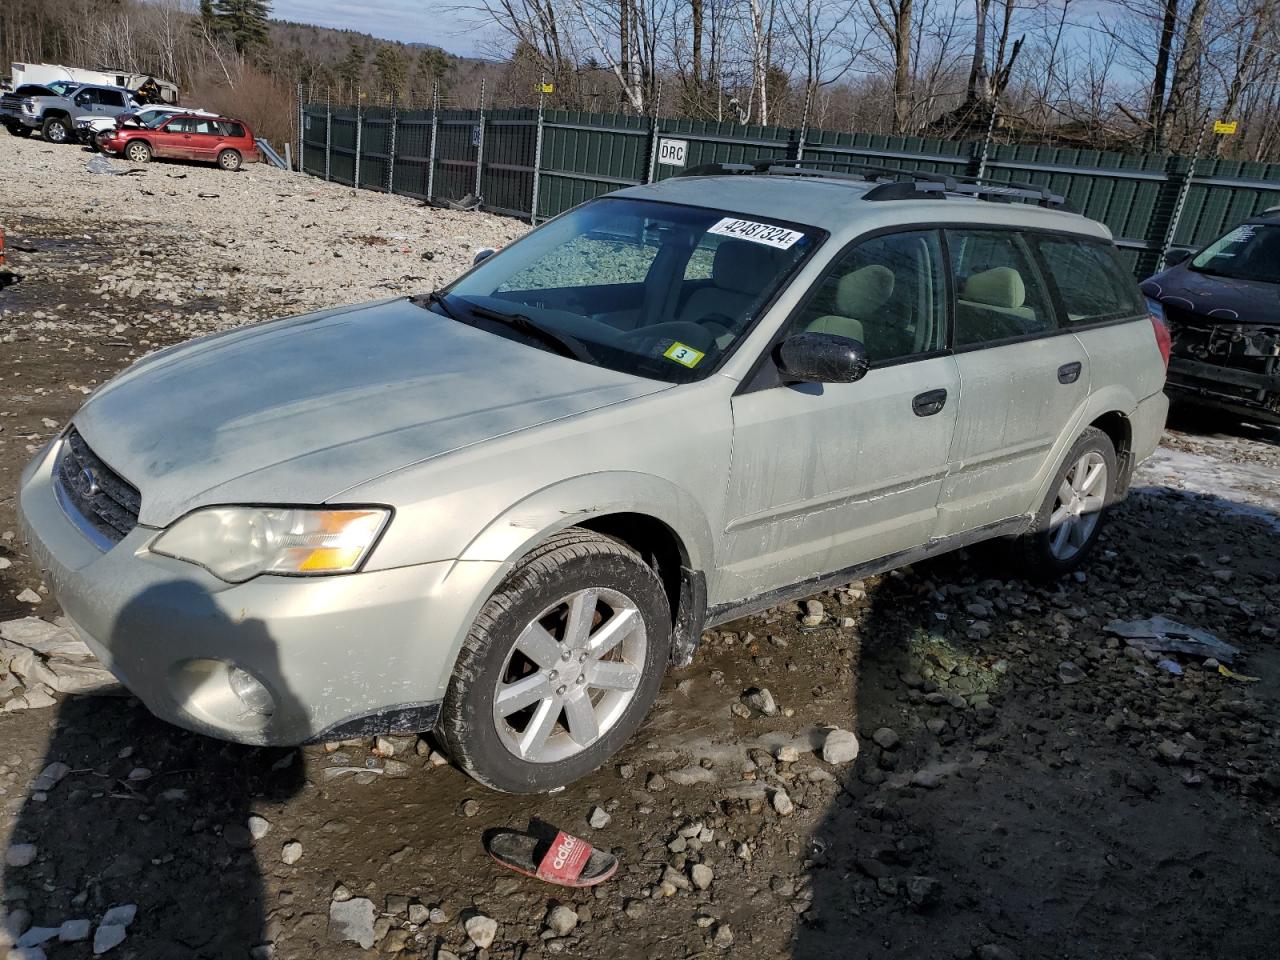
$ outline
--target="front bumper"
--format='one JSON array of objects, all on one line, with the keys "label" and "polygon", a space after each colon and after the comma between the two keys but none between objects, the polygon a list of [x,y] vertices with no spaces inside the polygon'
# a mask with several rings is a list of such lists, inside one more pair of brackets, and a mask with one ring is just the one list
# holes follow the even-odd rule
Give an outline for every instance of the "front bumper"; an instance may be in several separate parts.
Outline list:
[{"label": "front bumper", "polygon": [[[447,561],[344,576],[305,578],[263,576],[242,584],[227,584],[194,565],[149,553],[148,545],[159,531],[140,526],[105,552],[89,541],[57,501],[52,474],[60,445],[56,441],[25,470],[19,490],[19,518],[33,557],[45,571],[61,607],[100,660],[157,716],[193,731],[236,742],[263,745],[286,745],[394,730],[429,729],[447,687],[458,648],[501,569],[500,563]],[[247,671],[268,689],[275,706],[269,717],[246,709],[230,688],[229,667]]]},{"label": "front bumper", "polygon": [[0,112],[0,123],[7,126],[16,124],[34,129],[41,127],[41,121],[39,117],[24,112],[19,110],[4,110]]}]

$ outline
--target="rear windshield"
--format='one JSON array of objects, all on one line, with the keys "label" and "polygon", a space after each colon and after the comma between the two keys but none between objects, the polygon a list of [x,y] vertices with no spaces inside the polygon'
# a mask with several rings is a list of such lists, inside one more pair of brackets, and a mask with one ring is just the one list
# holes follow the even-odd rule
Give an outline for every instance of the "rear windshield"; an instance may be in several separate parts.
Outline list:
[{"label": "rear windshield", "polygon": [[1195,271],[1211,275],[1276,283],[1280,283],[1280,225],[1264,224],[1243,224],[1211,244],[1191,261],[1190,267]]},{"label": "rear windshield", "polygon": [[[619,198],[592,201],[550,222],[488,260],[449,288],[444,303],[430,307],[464,321],[544,347],[529,324],[571,341],[579,360],[629,373],[678,383],[705,377],[749,331],[773,297],[820,241],[823,232],[816,228],[740,216],[721,210]],[[477,312],[504,314],[507,323]]]}]

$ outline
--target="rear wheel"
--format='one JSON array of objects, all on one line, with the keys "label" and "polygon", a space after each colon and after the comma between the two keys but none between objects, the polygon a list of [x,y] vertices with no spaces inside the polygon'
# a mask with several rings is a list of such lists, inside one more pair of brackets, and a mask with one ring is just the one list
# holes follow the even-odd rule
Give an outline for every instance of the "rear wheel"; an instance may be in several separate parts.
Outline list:
[{"label": "rear wheel", "polygon": [[59,144],[67,142],[71,136],[71,129],[65,117],[51,117],[44,120],[41,128],[42,136],[46,141]]},{"label": "rear wheel", "polygon": [[218,166],[227,171],[234,171],[238,170],[241,164],[241,156],[236,150],[227,149],[219,153],[217,159]]},{"label": "rear wheel", "polygon": [[460,653],[437,728],[447,750],[466,773],[492,788],[513,793],[538,793],[565,786],[596,769],[625,743],[642,721],[657,693],[669,654],[672,624],[666,594],[659,578],[635,551],[615,540],[574,527],[548,540],[519,563],[481,610]]},{"label": "rear wheel", "polygon": [[1031,531],[1013,541],[1013,559],[1022,575],[1034,578],[1050,579],[1065,575],[1081,565],[1096,545],[1104,520],[1105,509],[1110,506],[1118,473],[1115,449],[1109,437],[1098,428],[1088,427],[1067,454],[1035,519]]},{"label": "rear wheel", "polygon": [[145,163],[150,161],[152,157],[152,151],[149,145],[143,141],[135,140],[129,143],[125,150],[125,155],[128,160],[135,163]]}]

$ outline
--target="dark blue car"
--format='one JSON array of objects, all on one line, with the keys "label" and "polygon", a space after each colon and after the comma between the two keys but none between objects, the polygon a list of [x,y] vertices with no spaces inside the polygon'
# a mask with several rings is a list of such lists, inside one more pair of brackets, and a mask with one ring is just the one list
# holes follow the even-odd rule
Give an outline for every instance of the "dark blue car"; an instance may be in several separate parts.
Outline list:
[{"label": "dark blue car", "polygon": [[1143,282],[1142,288],[1154,308],[1162,309],[1172,337],[1172,351],[1166,387],[1172,398],[1220,408],[1250,420],[1280,425],[1280,206],[1244,222],[1194,255],[1186,251],[1175,251],[1166,258],[1167,269]]}]

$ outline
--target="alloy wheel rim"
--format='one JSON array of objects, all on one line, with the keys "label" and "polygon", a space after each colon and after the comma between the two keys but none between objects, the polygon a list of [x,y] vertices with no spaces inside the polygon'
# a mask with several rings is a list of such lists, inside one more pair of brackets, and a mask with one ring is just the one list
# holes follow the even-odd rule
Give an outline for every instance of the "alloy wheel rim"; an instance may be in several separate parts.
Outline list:
[{"label": "alloy wheel rim", "polygon": [[49,132],[50,139],[56,143],[62,143],[66,138],[66,128],[60,123],[54,123],[50,125]]},{"label": "alloy wheel rim", "polygon": [[549,605],[521,631],[500,672],[493,699],[493,721],[507,751],[529,763],[552,763],[569,759],[594,745],[617,724],[633,701],[642,682],[648,634],[637,604],[620,592],[603,588],[589,588],[574,592]]},{"label": "alloy wheel rim", "polygon": [[1071,560],[1088,544],[1096,529],[1104,505],[1107,488],[1107,468],[1105,459],[1098,451],[1088,451],[1075,462],[1065,475],[1056,495],[1054,508],[1049,521],[1049,544],[1051,554],[1060,561]]},{"label": "alloy wheel rim", "polygon": [[145,156],[145,150],[138,146],[132,146],[129,151],[129,159],[135,162],[141,162]]},{"label": "alloy wheel rim", "polygon": [[222,160],[222,166],[226,169],[233,169],[235,165],[235,158],[229,154],[224,154]]}]

